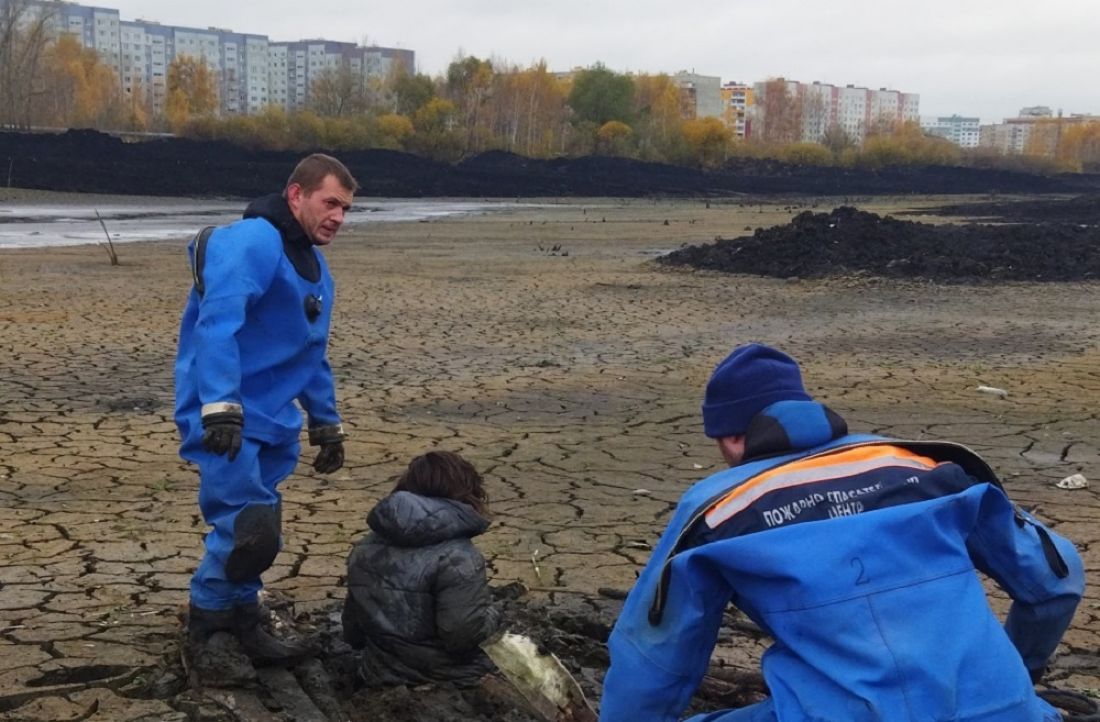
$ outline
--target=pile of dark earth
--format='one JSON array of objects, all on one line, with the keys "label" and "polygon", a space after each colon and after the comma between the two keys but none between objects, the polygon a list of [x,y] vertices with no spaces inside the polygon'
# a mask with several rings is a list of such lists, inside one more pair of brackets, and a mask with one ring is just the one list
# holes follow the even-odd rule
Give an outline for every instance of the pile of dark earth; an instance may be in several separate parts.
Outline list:
[{"label": "pile of dark earth", "polygon": [[657,259],[658,263],[724,272],[784,278],[815,279],[851,276],[871,276],[902,279],[923,279],[937,282],[1032,281],[1082,281],[1100,278],[1100,227],[1068,223],[993,225],[980,224],[938,225],[899,220],[843,206],[828,213],[803,212],[786,225],[756,230],[753,235],[729,239],[717,238],[714,243],[686,246]]},{"label": "pile of dark earth", "polygon": [[1052,222],[1071,223],[1094,226],[1100,223],[1100,194],[1088,194],[1070,198],[1049,198],[1033,200],[1009,200],[999,201],[993,200],[978,203],[945,205],[940,207],[922,210],[921,213],[929,213],[946,216],[964,216],[975,219],[1015,222],[1037,223]]},{"label": "pile of dark earth", "polygon": [[[946,166],[903,166],[869,169],[792,165],[770,160],[735,157],[718,169],[707,170],[608,156],[538,159],[492,150],[451,164],[390,150],[331,151],[343,160],[362,184],[359,195],[381,197],[714,197],[792,195],[836,196],[918,194],[1076,194],[1100,192],[1100,174],[1043,174],[983,168]],[[200,141],[171,137],[131,142],[91,130],[71,130],[61,134],[0,132],[0,162],[8,187],[88,193],[249,198],[279,189],[302,152],[254,150],[222,141]]]}]

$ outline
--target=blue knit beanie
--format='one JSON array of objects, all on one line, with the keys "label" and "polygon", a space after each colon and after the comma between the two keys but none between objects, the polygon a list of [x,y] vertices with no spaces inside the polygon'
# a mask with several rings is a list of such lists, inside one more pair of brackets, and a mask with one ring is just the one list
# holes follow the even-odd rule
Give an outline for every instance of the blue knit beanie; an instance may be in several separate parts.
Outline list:
[{"label": "blue knit beanie", "polygon": [[744,434],[755,415],[775,402],[787,400],[812,400],[803,387],[800,370],[796,362],[784,353],[764,345],[755,343],[738,347],[717,366],[707,385],[702,410],[705,435],[713,439]]}]

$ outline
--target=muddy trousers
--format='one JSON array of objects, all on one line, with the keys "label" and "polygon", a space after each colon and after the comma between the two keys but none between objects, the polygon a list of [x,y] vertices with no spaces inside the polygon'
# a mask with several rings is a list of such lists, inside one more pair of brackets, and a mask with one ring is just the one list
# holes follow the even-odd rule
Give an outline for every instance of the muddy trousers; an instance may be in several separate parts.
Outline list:
[{"label": "muddy trousers", "polygon": [[281,498],[277,488],[280,482],[292,473],[298,460],[300,446],[297,440],[281,445],[271,445],[249,438],[242,439],[242,447],[234,461],[230,462],[227,457],[208,453],[201,447],[201,438],[185,442],[180,453],[186,459],[198,465],[200,475],[199,506],[205,521],[211,528],[205,537],[205,555],[190,581],[191,604],[206,610],[222,610],[255,602],[262,585],[260,575],[271,566],[281,546]]}]

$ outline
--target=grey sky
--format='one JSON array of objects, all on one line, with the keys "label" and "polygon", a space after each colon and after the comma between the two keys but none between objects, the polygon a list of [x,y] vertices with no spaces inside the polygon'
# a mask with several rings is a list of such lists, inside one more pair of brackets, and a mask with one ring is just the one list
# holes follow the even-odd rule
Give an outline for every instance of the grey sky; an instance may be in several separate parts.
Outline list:
[{"label": "grey sky", "polygon": [[616,71],[673,72],[684,69],[748,83],[778,76],[805,81],[884,87],[921,94],[921,115],[978,115],[985,122],[999,121],[1028,105],[1047,105],[1064,113],[1100,113],[1100,2],[1096,0],[699,0],[681,3],[664,0],[558,0],[549,3],[524,0],[372,0],[326,0],[314,3],[268,0],[263,3],[231,3],[224,0],[189,0],[185,3],[144,0],[107,0],[93,4],[119,9],[123,20],[143,19],[196,27],[215,26],[287,40],[318,37],[413,49],[421,72],[440,74],[460,50],[471,56],[499,58],[525,67],[543,57],[554,71],[601,62]]}]

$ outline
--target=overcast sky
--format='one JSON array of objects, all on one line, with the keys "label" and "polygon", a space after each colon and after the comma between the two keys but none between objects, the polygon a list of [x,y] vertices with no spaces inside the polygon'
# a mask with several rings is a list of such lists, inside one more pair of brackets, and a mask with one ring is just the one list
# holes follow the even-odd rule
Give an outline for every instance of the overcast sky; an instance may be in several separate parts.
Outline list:
[{"label": "overcast sky", "polygon": [[419,72],[441,74],[457,53],[501,59],[525,66],[544,58],[553,71],[602,62],[613,70],[655,73],[685,70],[749,83],[779,76],[802,81],[890,88],[920,94],[922,116],[961,114],[996,123],[1025,106],[1044,105],[1070,113],[1100,113],[1100,0],[686,0],[618,0],[323,0],[314,3],[286,0],[232,3],[224,0],[189,0],[185,3],[150,0],[107,0],[90,4],[118,9],[123,20],[143,19],[193,27],[216,26],[284,41],[318,37],[415,50]]}]

